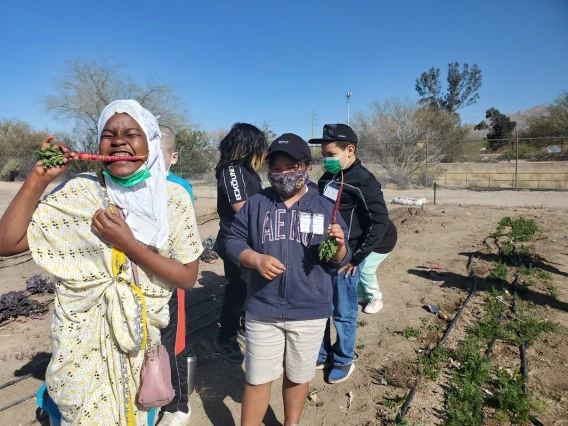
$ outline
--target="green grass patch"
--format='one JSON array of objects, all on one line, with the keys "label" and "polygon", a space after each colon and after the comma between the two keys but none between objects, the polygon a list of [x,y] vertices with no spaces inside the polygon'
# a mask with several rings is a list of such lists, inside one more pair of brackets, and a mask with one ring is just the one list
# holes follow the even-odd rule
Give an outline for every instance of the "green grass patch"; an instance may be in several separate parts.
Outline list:
[{"label": "green grass patch", "polygon": [[532,276],[534,272],[534,270],[524,265],[522,265],[519,269],[519,273],[523,276]]},{"label": "green grass patch", "polygon": [[537,283],[536,282],[534,278],[528,278],[530,279],[526,280],[525,285],[529,287],[533,286]]},{"label": "green grass patch", "polygon": [[369,323],[365,320],[358,320],[357,323],[357,328],[360,328],[364,327]]},{"label": "green grass patch", "polygon": [[403,333],[402,333],[404,337],[408,339],[414,337],[416,337],[420,336],[421,332],[419,329],[412,327],[408,326],[404,328]]}]

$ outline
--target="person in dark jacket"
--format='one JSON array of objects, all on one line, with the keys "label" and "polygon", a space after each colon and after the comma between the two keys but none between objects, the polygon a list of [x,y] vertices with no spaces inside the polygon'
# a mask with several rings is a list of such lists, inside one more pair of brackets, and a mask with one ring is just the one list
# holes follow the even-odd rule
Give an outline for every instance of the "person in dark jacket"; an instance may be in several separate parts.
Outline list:
[{"label": "person in dark jacket", "polygon": [[240,327],[244,307],[249,270],[240,268],[228,259],[225,248],[225,240],[230,231],[235,214],[240,210],[248,199],[260,191],[263,186],[257,171],[262,167],[267,149],[267,143],[263,132],[253,125],[242,123],[236,123],[227,135],[221,142],[219,147],[220,159],[216,167],[217,189],[217,209],[220,219],[220,228],[214,248],[223,261],[225,276],[228,281],[225,290],[218,336],[214,342],[214,346],[226,361],[241,364],[244,358],[236,339]]},{"label": "person in dark jacket", "polygon": [[[246,306],[246,383],[243,396],[241,426],[260,425],[268,407],[272,382],[284,372],[283,394],[286,425],[298,425],[308,392],[309,381],[313,378],[321,340],[331,311],[333,293],[331,273],[349,263],[351,252],[343,238],[348,228],[338,215],[338,224],[331,225],[333,204],[319,195],[317,191],[305,185],[308,177],[307,167],[311,159],[311,152],[303,139],[293,134],[283,134],[270,145],[268,156],[270,169],[268,178],[272,186],[252,197],[236,215],[225,246],[228,257],[251,271]],[[319,259],[318,246],[328,237],[336,239],[337,251],[327,263]]]},{"label": "person in dark jacket", "polygon": [[330,326],[328,321],[325,335],[317,362],[317,369],[331,368],[328,377],[329,383],[339,383],[348,379],[354,370],[354,351],[358,305],[357,287],[366,258],[378,247],[388,227],[389,222],[388,213],[379,181],[361,163],[356,156],[358,138],[349,126],[342,124],[325,124],[322,138],[309,140],[314,144],[320,144],[326,170],[318,183],[321,194],[332,201],[336,201],[341,183],[343,182],[343,189],[340,201],[339,210],[348,227],[348,243],[353,253],[350,263],[340,269],[333,279],[334,291],[333,319],[337,334],[336,344],[331,345]]}]

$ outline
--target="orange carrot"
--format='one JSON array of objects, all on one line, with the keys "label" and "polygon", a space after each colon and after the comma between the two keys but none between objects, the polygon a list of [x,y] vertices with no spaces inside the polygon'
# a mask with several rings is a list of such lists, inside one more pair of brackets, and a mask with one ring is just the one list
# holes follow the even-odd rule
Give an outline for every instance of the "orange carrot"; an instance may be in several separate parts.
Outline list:
[{"label": "orange carrot", "polygon": [[145,160],[148,156],[111,156],[91,153],[83,152],[77,152],[77,159],[91,161],[107,162],[124,161],[134,161]]}]

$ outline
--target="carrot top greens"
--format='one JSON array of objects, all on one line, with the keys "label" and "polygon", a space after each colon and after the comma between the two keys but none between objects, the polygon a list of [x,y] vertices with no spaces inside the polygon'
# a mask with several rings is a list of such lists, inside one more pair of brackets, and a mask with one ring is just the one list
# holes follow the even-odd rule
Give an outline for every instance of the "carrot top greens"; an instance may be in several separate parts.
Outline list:
[{"label": "carrot top greens", "polygon": [[63,165],[63,153],[59,147],[51,147],[44,150],[38,150],[33,153],[33,157],[34,159],[42,162],[42,166],[47,169],[54,167]]}]

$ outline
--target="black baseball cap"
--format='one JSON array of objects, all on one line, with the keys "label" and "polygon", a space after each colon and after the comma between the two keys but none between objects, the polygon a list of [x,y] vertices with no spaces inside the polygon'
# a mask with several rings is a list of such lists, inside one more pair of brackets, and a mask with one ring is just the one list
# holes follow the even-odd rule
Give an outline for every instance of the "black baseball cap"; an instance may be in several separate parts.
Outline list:
[{"label": "black baseball cap", "polygon": [[311,161],[312,159],[311,151],[306,141],[299,136],[291,133],[285,133],[274,140],[268,150],[267,158],[268,157],[279,152],[285,153],[291,156],[296,160],[300,161],[306,159]]},{"label": "black baseball cap", "polygon": [[323,137],[316,139],[310,139],[309,142],[311,144],[320,144],[326,142],[341,141],[345,141],[357,144],[358,140],[357,136],[350,126],[343,124],[325,124],[323,130]]}]

